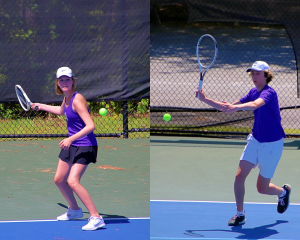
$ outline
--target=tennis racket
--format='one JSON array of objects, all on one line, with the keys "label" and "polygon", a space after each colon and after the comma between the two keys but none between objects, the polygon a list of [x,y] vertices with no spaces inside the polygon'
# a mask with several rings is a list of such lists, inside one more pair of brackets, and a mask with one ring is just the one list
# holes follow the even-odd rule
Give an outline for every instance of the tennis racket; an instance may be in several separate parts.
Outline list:
[{"label": "tennis racket", "polygon": [[217,43],[213,36],[209,35],[210,34],[206,34],[202,36],[201,36],[197,43],[196,52],[198,62],[200,70],[200,78],[198,90],[201,91],[205,74],[213,65],[216,59],[218,51]]},{"label": "tennis racket", "polygon": [[[20,85],[16,85],[15,88],[16,94],[18,98],[20,104],[25,111],[29,111],[31,107],[32,102],[30,100],[26,94],[25,92]],[[35,110],[37,110],[40,108],[37,106],[35,106]]]}]

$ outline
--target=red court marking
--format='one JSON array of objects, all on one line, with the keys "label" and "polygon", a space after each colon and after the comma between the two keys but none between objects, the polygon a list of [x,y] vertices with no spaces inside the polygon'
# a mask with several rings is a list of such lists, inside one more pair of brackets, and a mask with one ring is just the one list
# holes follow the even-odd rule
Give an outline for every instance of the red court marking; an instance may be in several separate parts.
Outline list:
[{"label": "red court marking", "polygon": [[52,168],[47,168],[49,169],[35,169],[36,172],[51,172]]},{"label": "red court marking", "polygon": [[116,147],[118,148],[114,148],[110,146],[105,146],[103,147],[107,149],[111,149],[116,150],[120,148]]},{"label": "red court marking", "polygon": [[109,165],[105,165],[101,166],[96,166],[93,168],[105,169],[120,170],[126,170],[126,169],[118,167],[114,167]]}]

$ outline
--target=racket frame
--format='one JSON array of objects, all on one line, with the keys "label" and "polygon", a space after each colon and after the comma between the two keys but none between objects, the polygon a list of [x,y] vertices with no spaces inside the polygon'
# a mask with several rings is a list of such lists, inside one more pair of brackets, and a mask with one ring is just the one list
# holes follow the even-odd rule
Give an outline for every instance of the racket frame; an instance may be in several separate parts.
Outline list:
[{"label": "racket frame", "polygon": [[[213,36],[209,34],[204,34],[206,35],[203,35],[199,38],[196,49],[196,54],[199,67],[200,71],[200,79],[199,83],[198,90],[201,91],[205,74],[213,65],[217,57],[218,51],[218,49],[217,42]],[[201,43],[201,41],[206,37],[208,37],[212,39],[214,43],[215,47],[215,52],[213,60],[210,64],[211,65],[207,66],[202,65],[199,56],[199,47]],[[206,69],[204,71],[204,73],[202,69]],[[198,98],[200,97],[199,95]]]},{"label": "racket frame", "polygon": [[[21,106],[25,111],[29,111],[31,107],[32,102],[31,102],[29,98],[23,89],[20,85],[15,85],[15,89],[17,97]],[[24,104],[20,96],[19,97],[19,92],[17,91],[20,91],[23,95],[27,104],[26,105],[25,107]],[[35,110],[37,110],[40,108],[37,106],[35,106]]]}]

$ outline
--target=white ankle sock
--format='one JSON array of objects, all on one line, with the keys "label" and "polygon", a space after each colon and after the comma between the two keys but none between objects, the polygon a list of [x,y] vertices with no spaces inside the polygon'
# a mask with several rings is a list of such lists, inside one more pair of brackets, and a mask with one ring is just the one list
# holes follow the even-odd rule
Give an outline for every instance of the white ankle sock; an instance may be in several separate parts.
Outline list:
[{"label": "white ankle sock", "polygon": [[238,217],[244,215],[245,215],[245,211],[244,210],[240,212],[238,211],[237,210],[237,215]]},{"label": "white ankle sock", "polygon": [[282,187],[283,190],[282,194],[278,197],[282,197],[286,195],[286,190],[283,188]]}]

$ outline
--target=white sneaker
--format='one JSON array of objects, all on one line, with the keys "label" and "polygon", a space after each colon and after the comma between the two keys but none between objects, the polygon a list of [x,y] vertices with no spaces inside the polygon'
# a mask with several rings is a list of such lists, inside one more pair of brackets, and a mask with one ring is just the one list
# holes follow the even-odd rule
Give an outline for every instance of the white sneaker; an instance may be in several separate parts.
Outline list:
[{"label": "white sneaker", "polygon": [[87,224],[81,228],[83,229],[81,230],[95,230],[99,228],[104,227],[105,225],[103,218],[101,216],[100,218],[91,216],[88,220],[89,220],[88,224]]},{"label": "white sneaker", "polygon": [[57,220],[66,221],[66,220],[70,220],[75,218],[79,218],[83,217],[83,213],[81,208],[78,209],[80,210],[73,210],[69,207],[68,206],[68,211],[65,213],[57,217]]}]

